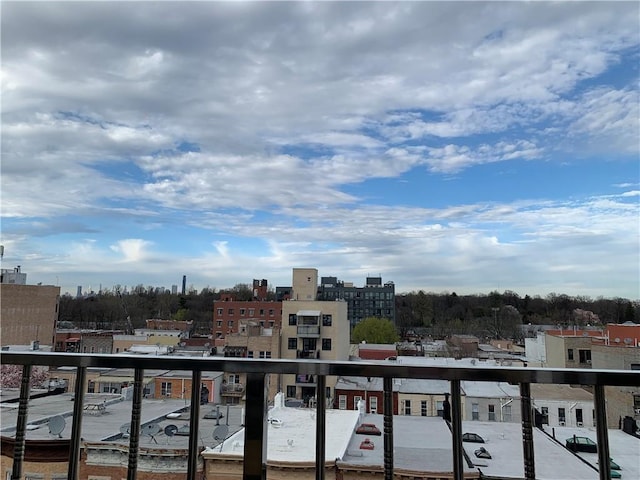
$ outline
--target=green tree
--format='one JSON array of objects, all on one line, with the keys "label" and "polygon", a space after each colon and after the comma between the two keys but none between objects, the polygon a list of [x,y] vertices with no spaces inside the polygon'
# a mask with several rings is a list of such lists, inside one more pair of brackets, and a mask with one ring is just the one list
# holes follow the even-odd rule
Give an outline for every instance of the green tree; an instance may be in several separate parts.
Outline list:
[{"label": "green tree", "polygon": [[375,344],[392,344],[398,341],[399,337],[395,325],[389,320],[385,318],[369,317],[363,320],[354,327],[351,338],[353,343],[359,343],[363,341]]}]

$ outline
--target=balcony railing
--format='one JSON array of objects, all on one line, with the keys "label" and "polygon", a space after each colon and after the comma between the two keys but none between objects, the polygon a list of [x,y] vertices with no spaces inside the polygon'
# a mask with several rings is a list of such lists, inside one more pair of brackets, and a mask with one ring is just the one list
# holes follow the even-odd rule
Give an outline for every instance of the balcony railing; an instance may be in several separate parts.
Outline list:
[{"label": "balcony railing", "polygon": [[236,395],[244,393],[245,389],[244,385],[240,383],[229,383],[221,385],[221,393],[224,395]]},{"label": "balcony railing", "polygon": [[309,338],[320,337],[320,329],[319,325],[298,325],[297,330],[297,336],[303,338],[305,337]]},{"label": "balcony railing", "polygon": [[[243,478],[247,480],[265,480],[267,470],[266,442],[267,426],[267,374],[314,375],[317,387],[316,410],[315,474],[317,480],[325,479],[326,376],[355,376],[378,377],[383,379],[384,428],[383,432],[384,480],[392,480],[394,475],[393,440],[393,378],[439,379],[451,381],[451,424],[454,480],[463,480],[462,412],[460,381],[465,380],[494,382],[502,381],[520,385],[523,451],[525,480],[535,480],[533,432],[533,413],[530,390],[530,383],[593,385],[597,432],[598,456],[600,480],[609,480],[611,475],[605,400],[605,386],[640,386],[639,372],[614,370],[546,369],[511,367],[442,367],[364,362],[332,362],[313,360],[276,360],[201,358],[51,353],[25,353],[3,352],[1,363],[23,365],[11,479],[21,479],[25,448],[30,379],[33,366],[77,367],[73,411],[73,422],[71,434],[68,473],[68,480],[78,480],[81,445],[81,432],[87,369],[91,367],[135,369],[130,429],[127,480],[135,480],[137,471],[145,369],[192,370],[191,398],[200,398],[202,371],[224,371],[247,374]],[[189,452],[187,470],[187,480],[197,479],[200,402],[191,402],[189,420]]]}]

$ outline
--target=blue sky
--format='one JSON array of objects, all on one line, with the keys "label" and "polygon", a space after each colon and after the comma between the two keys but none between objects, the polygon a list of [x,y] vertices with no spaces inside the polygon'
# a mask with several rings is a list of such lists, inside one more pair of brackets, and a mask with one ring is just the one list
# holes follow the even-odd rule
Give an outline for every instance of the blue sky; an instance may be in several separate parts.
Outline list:
[{"label": "blue sky", "polygon": [[637,2],[145,2],[124,4],[117,2],[2,2],[2,219],[3,269],[21,265],[31,283],[59,284],[65,292],[141,284],[170,287],[186,275],[189,286],[223,288],[265,277],[273,285],[289,285],[293,267],[315,267],[323,275],[363,284],[367,275],[382,275],[384,281],[394,281],[398,292],[417,290],[484,294],[496,289],[543,296],[551,293],[640,299],[640,109],[639,105],[640,7]]}]

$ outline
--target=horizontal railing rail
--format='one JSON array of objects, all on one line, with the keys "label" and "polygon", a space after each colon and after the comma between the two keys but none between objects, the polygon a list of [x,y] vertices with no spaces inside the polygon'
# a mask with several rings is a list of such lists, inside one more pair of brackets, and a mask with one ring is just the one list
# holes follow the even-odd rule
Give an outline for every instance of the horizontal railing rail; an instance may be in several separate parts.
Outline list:
[{"label": "horizontal railing rail", "polygon": [[[451,424],[454,480],[463,480],[462,415],[460,382],[464,380],[483,381],[500,381],[520,385],[524,470],[526,480],[535,480],[532,410],[530,391],[530,383],[566,384],[592,386],[594,390],[595,411],[598,441],[599,474],[601,480],[609,480],[611,475],[607,430],[604,386],[640,386],[640,372],[619,370],[530,368],[526,367],[448,366],[420,366],[391,361],[383,362],[363,361],[349,362],[310,360],[254,359],[223,357],[201,357],[193,358],[162,356],[147,356],[34,352],[3,352],[0,363],[22,365],[23,371],[16,428],[12,480],[21,480],[26,436],[29,383],[33,366],[77,367],[68,479],[77,480],[79,467],[82,413],[85,392],[84,387],[88,368],[131,368],[135,370],[129,445],[129,458],[127,480],[135,480],[137,471],[144,369],[192,370],[192,387],[191,398],[200,398],[202,371],[222,371],[247,374],[243,476],[247,480],[266,480],[266,444],[267,420],[266,375],[274,374],[314,375],[317,383],[316,480],[323,480],[325,472],[325,384],[327,376],[355,376],[384,378],[384,480],[393,480],[393,378],[439,379],[451,381]],[[198,452],[199,402],[191,402],[189,448],[190,452],[187,468],[187,479],[197,479]]]}]

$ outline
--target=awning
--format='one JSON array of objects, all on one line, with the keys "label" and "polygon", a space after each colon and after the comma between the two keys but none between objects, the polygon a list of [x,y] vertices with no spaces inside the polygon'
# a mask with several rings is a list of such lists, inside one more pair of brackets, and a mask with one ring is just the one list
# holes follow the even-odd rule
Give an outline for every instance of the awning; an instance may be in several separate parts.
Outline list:
[{"label": "awning", "polygon": [[309,316],[318,317],[321,315],[321,311],[311,310],[301,310],[297,312],[297,316]]}]

